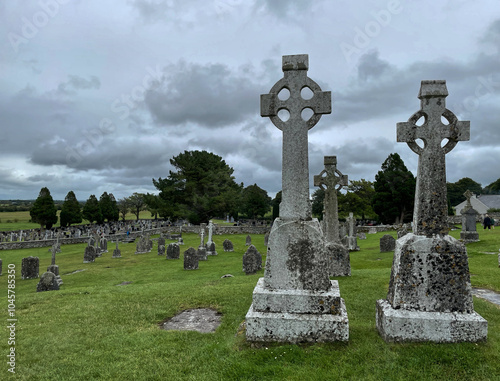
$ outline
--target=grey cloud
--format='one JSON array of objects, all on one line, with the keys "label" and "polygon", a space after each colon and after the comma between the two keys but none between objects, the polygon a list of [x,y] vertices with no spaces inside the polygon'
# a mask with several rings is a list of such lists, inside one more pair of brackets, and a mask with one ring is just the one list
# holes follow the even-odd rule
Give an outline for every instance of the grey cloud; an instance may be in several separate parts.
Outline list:
[{"label": "grey cloud", "polygon": [[247,72],[243,73],[234,71],[222,64],[208,64],[204,65],[182,62],[165,67],[163,82],[146,93],[145,103],[157,125],[180,125],[188,123],[194,123],[202,127],[217,128],[242,121],[249,115],[257,115],[259,110],[259,94],[262,90],[262,86],[254,82],[252,78],[256,78],[254,73],[248,73],[248,68],[244,68]]},{"label": "grey cloud", "polygon": [[74,90],[78,90],[83,89],[83,90],[90,89],[99,89],[101,84],[99,79],[95,76],[91,76],[89,80],[87,80],[79,76],[75,75],[69,75],[69,79],[65,82],[59,84],[58,89],[59,92],[65,94],[71,94],[75,93]]}]

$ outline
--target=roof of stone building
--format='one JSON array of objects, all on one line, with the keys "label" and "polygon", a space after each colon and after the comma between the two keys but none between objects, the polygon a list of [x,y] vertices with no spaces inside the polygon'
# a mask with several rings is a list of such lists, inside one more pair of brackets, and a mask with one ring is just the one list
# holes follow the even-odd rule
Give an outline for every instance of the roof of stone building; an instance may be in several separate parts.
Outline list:
[{"label": "roof of stone building", "polygon": [[492,208],[496,208],[500,209],[500,195],[481,195],[477,196],[478,201],[479,200],[488,207],[488,209]]}]

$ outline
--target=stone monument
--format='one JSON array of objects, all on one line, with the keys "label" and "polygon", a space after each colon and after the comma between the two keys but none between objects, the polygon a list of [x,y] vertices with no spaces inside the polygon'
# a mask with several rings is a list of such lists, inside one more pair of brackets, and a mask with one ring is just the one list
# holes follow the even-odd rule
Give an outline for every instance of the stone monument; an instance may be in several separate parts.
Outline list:
[{"label": "stone monument", "polygon": [[351,272],[349,250],[341,242],[340,237],[338,215],[338,208],[337,191],[343,187],[348,185],[348,176],[341,173],[337,168],[337,160],[336,156],[324,156],[324,163],[325,169],[318,175],[314,175],[314,185],[320,187],[325,193],[324,202],[323,225],[323,229],[327,259],[328,272],[329,276],[350,276]]},{"label": "stone monument", "polygon": [[118,242],[119,242],[117,238],[116,241],[116,247],[114,251],[113,252],[112,258],[121,258],[121,250],[119,249]]},{"label": "stone monument", "polygon": [[460,238],[464,243],[475,242],[479,241],[479,235],[476,228],[477,217],[479,213],[472,207],[470,200],[473,194],[469,189],[463,194],[467,198],[467,202],[465,206],[461,211],[462,219],[462,230],[460,234]]},{"label": "stone monument", "polygon": [[59,266],[55,264],[56,260],[57,245],[53,245],[52,248],[52,253],[51,264],[52,265],[48,266],[47,271],[52,273],[55,275],[57,283],[58,283],[58,285],[64,284],[60,276],[59,271]]},{"label": "stone monument", "polygon": [[22,259],[22,266],[21,271],[22,279],[31,279],[38,278],[39,276],[39,258],[37,257],[29,256],[31,257],[26,257]]},{"label": "stone monument", "polygon": [[206,247],[204,243],[204,227],[205,224],[201,224],[203,227],[203,228],[200,229],[200,244],[197,250],[198,260],[201,261],[206,261],[207,259],[207,251]]},{"label": "stone monument", "polygon": [[167,246],[166,255],[166,259],[179,259],[180,257],[180,247],[178,243],[171,243]]},{"label": "stone monument", "polygon": [[208,255],[218,255],[217,251],[216,250],[215,244],[212,239],[213,231],[213,230],[215,226],[210,219],[208,226],[208,238],[206,246],[207,254]]},{"label": "stone monument", "polygon": [[224,252],[233,252],[234,250],[233,244],[229,239],[225,239],[223,243],[223,246]]},{"label": "stone monument", "polygon": [[194,270],[198,269],[198,255],[195,249],[191,247],[185,251],[184,254],[184,270]]},{"label": "stone monument", "polygon": [[355,223],[356,219],[354,217],[352,212],[350,212],[347,221],[349,229],[348,231],[349,233],[347,237],[345,238],[346,242],[346,245],[349,251],[359,251],[360,249],[358,245],[357,244],[356,228]]},{"label": "stone monument", "polygon": [[396,241],[394,237],[392,235],[386,234],[381,237],[379,242],[380,252],[391,252],[395,250]]},{"label": "stone monument", "polygon": [[[340,295],[337,281],[330,281],[326,265],[323,234],[318,220],[312,218],[311,206],[309,197],[308,130],[315,126],[323,114],[331,114],[331,93],[322,91],[316,82],[307,77],[308,63],[308,55],[283,56],[283,65],[284,77],[272,87],[269,94],[261,95],[261,117],[269,116],[274,125],[283,132],[282,181],[282,198],[279,215],[274,222],[269,236],[269,252],[267,256],[264,277],[259,279],[253,293],[253,302],[246,316],[246,338],[250,341],[277,342],[323,342],[348,340],[348,320],[345,304]],[[302,112],[306,107],[314,113],[305,120]],[[286,110],[290,117],[284,121],[280,118],[280,110]],[[306,87],[313,93],[311,98],[301,91]]]},{"label": "stone monument", "polygon": [[[448,94],[445,81],[422,81],[418,97],[421,101],[421,109],[411,116],[407,122],[397,124],[397,141],[406,143],[419,156],[414,211],[413,232],[397,239],[387,299],[377,301],[376,325],[380,334],[386,342],[416,342],[420,341],[443,342],[474,342],[487,340],[487,321],[474,311],[470,280],[467,252],[464,244],[448,235],[445,155],[453,149],[459,141],[469,140],[469,122],[458,121],[456,116],[445,107],[445,99]],[[416,139],[421,139],[424,143],[423,147],[417,144]],[[423,116],[424,122],[420,127],[417,123]],[[442,146],[443,139],[449,140]]]},{"label": "stone monument", "polygon": [[245,246],[246,244],[246,246],[250,246],[252,244],[251,241],[251,236],[249,235],[247,235],[246,240]]},{"label": "stone monument", "polygon": [[83,263],[88,263],[95,262],[96,254],[96,252],[95,247],[89,244],[85,249]]},{"label": "stone monument", "polygon": [[48,271],[44,273],[43,273],[38,284],[37,283],[37,287],[36,291],[39,292],[50,291],[55,290],[59,290],[60,287],[55,274],[49,271]]},{"label": "stone monument", "polygon": [[243,256],[243,271],[247,274],[245,275],[250,275],[254,274],[262,268],[262,255],[258,251],[254,245],[250,245],[247,250]]}]

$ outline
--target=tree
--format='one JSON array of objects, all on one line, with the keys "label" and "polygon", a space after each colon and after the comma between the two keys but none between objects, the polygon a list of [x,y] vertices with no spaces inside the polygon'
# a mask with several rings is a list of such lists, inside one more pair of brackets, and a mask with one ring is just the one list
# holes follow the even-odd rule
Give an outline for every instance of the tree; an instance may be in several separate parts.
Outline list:
[{"label": "tree", "polygon": [[372,201],[375,194],[375,190],[373,182],[362,179],[360,180],[350,180],[350,185],[347,186],[347,192],[343,200],[351,212],[361,217],[361,219],[370,218],[376,219],[376,214],[372,207]]},{"label": "tree", "polygon": [[157,195],[148,193],[144,195],[144,201],[147,207],[147,208],[150,212],[152,217],[156,220],[162,209],[163,204],[162,199]]},{"label": "tree", "polygon": [[136,215],[137,220],[139,220],[139,216],[141,211],[145,209],[145,203],[144,194],[134,192],[131,196],[127,198],[128,205],[131,210],[132,213]]},{"label": "tree", "polygon": [[401,223],[412,218],[416,182],[414,176],[406,167],[403,161],[397,153],[389,155],[382,165],[382,170],[377,173],[374,184],[375,193],[372,200],[372,205],[373,209],[383,223]]},{"label": "tree", "polygon": [[324,203],[325,192],[323,189],[319,188],[317,189],[316,189],[312,195],[312,215],[321,220],[323,219]]},{"label": "tree", "polygon": [[243,186],[237,184],[232,175],[234,171],[220,156],[204,151],[185,151],[170,160],[171,165],[177,170],[169,172],[168,178],[164,179],[153,180],[153,184],[160,191],[159,195],[163,201],[162,215],[176,219],[180,217],[186,217],[191,223],[198,224],[202,222],[208,222],[212,217],[223,216],[228,213],[235,216],[238,209],[238,197]]},{"label": "tree", "polygon": [[63,227],[69,226],[72,224],[80,224],[82,221],[82,213],[80,204],[77,199],[73,191],[70,191],[66,196],[61,210],[60,217],[60,225]]},{"label": "tree", "polygon": [[248,217],[248,218],[255,219],[259,217],[263,217],[270,209],[271,199],[268,195],[266,191],[254,184],[247,187],[242,190],[240,204],[240,212]]},{"label": "tree", "polygon": [[271,203],[272,209],[272,215],[273,221],[277,218],[279,217],[279,207],[282,200],[282,191],[280,190],[276,195],[274,199],[273,199]]},{"label": "tree", "polygon": [[99,200],[99,204],[102,215],[103,220],[107,219],[109,223],[109,221],[118,221],[119,217],[119,212],[117,203],[115,198],[113,194],[109,194],[105,191],[101,196]]},{"label": "tree", "polygon": [[100,207],[99,201],[97,199],[95,195],[90,195],[89,199],[86,202],[83,208],[82,214],[84,218],[92,224],[94,221],[99,224],[103,222],[104,220]]},{"label": "tree", "polygon": [[123,198],[118,201],[118,209],[122,219],[122,221],[125,221],[126,220],[126,216],[130,209],[129,205],[128,200],[127,198]]},{"label": "tree", "polygon": [[41,228],[51,229],[53,225],[57,223],[58,220],[57,213],[53,199],[48,188],[45,187],[41,189],[38,197],[30,210],[30,214],[32,222],[39,223]]},{"label": "tree", "polygon": [[476,194],[482,194],[482,185],[467,177],[466,177],[461,179],[454,183],[447,182],[447,195],[449,202],[450,206],[455,206],[466,200],[466,197],[462,195],[468,190]]},{"label": "tree", "polygon": [[485,187],[482,192],[484,194],[500,194],[500,178],[494,182]]}]

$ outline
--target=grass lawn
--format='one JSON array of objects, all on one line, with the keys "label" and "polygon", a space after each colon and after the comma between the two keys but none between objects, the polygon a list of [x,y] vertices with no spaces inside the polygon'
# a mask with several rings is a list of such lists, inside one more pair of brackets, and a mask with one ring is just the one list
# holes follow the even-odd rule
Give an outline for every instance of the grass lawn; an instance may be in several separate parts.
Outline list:
[{"label": "grass lawn", "polygon": [[[257,345],[246,342],[240,326],[250,306],[254,287],[263,270],[255,275],[246,276],[242,271],[242,256],[245,250],[245,235],[214,236],[219,255],[200,263],[198,271],[183,271],[182,252],[190,246],[197,247],[200,239],[194,234],[183,234],[185,246],[181,247],[181,260],[169,260],[156,254],[156,244],[151,254],[135,255],[135,244],[121,244],[122,259],[111,259],[114,244],[108,243],[110,251],[91,264],[83,264],[84,244],[63,246],[57,260],[64,283],[59,291],[36,293],[37,280],[21,280],[21,258],[31,255],[40,257],[40,274],[51,263],[48,248],[0,252],[3,263],[3,274],[0,278],[2,325],[7,326],[7,277],[8,263],[16,265],[16,376],[8,378],[6,359],[8,354],[7,329],[0,330],[1,352],[0,379],[40,380],[500,380],[500,307],[474,297],[475,310],[489,322],[487,343],[436,344],[430,343],[408,344],[387,344],[379,336],[375,327],[375,301],[386,297],[393,254],[379,252],[379,239],[384,233],[379,233],[358,241],[361,251],[351,253],[352,277],[339,277],[340,292],[346,303],[350,329],[350,342],[294,345],[282,344]],[[497,256],[485,253],[497,252],[500,245],[500,229],[480,232],[480,242],[468,245],[472,286],[488,288],[500,292],[500,272]],[[222,323],[215,333],[203,334],[196,332],[159,330],[158,323],[185,309],[198,307],[216,308],[222,315]],[[251,239],[261,253],[265,253],[264,235],[254,235]],[[233,241],[236,250],[231,253],[222,252],[222,241],[227,238]],[[235,277],[220,279],[227,272]],[[82,268],[86,271],[69,274]],[[458,238],[459,230],[451,233]],[[133,282],[119,287],[121,282]]]}]

